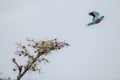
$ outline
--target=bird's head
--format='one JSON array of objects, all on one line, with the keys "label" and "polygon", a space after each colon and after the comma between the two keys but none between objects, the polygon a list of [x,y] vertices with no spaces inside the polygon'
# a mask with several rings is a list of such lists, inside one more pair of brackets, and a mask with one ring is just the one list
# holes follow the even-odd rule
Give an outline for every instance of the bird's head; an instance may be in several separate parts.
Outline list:
[{"label": "bird's head", "polygon": [[106,16],[102,16],[100,18],[102,19]]}]

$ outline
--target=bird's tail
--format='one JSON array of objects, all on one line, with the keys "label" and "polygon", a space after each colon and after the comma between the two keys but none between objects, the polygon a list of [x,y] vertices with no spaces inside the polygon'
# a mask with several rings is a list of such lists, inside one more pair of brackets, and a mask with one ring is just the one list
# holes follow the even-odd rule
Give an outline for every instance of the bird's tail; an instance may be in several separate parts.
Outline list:
[{"label": "bird's tail", "polygon": [[88,23],[90,24],[86,24],[89,26],[96,24],[94,23]]}]

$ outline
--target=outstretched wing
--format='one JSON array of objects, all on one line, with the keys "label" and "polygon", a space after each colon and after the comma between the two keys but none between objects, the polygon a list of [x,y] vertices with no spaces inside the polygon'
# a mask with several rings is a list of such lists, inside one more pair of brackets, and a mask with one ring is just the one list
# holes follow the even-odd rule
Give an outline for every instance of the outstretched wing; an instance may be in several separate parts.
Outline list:
[{"label": "outstretched wing", "polygon": [[94,22],[98,19],[99,15],[99,13],[95,11],[91,12],[90,11],[89,15],[93,16],[92,22]]}]

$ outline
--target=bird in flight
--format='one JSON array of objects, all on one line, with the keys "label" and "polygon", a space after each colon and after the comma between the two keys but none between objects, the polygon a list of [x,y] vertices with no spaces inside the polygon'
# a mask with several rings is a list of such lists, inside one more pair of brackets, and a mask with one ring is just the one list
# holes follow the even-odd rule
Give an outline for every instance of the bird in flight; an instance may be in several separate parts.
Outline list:
[{"label": "bird in flight", "polygon": [[87,24],[88,26],[100,23],[103,19],[105,17],[103,16],[99,17],[99,13],[95,11],[91,12],[88,14],[93,17],[92,22],[91,22]]}]

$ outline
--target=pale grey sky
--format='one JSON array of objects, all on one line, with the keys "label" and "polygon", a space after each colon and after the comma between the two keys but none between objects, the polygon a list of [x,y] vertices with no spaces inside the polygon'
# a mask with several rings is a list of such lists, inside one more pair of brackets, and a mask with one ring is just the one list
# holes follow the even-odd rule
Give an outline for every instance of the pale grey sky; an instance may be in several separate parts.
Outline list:
[{"label": "pale grey sky", "polygon": [[[120,80],[120,35],[119,37],[120,31],[120,9],[119,11],[120,5],[120,0],[0,0],[0,38],[1,36],[0,42],[1,46],[0,47],[1,48],[0,53],[1,53],[0,60],[0,72],[3,72],[3,76],[12,77],[12,78],[16,76],[12,69],[14,65],[11,60],[14,55],[16,48],[15,42],[19,41],[25,43],[25,37],[29,37],[38,40],[42,39],[43,40],[57,38],[60,40],[65,40],[71,45],[69,48],[65,48],[60,51],[57,51],[53,54],[49,56],[50,64],[49,63],[44,66],[42,66],[42,74],[36,74],[38,73],[33,74],[31,73],[27,75],[22,79],[24,80],[28,79],[37,80]],[[100,14],[105,16],[105,19],[99,24],[88,27],[85,27],[86,24],[90,22],[92,17],[91,17],[87,14],[92,11],[98,11]]]}]

